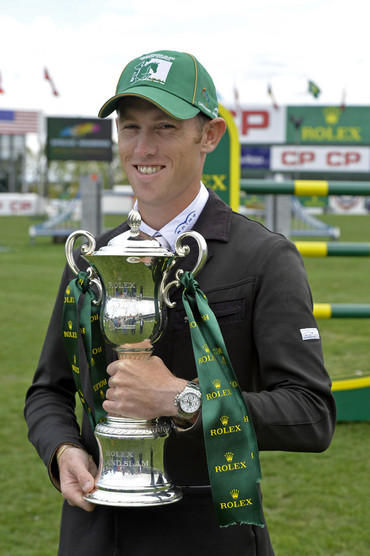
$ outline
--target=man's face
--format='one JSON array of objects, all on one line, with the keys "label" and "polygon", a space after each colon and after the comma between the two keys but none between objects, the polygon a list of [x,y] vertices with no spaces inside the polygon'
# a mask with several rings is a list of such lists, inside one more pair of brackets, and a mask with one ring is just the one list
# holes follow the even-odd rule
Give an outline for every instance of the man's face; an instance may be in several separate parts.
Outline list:
[{"label": "man's face", "polygon": [[186,120],[175,120],[154,105],[145,100],[134,97],[129,97],[121,102],[117,126],[118,130],[118,146],[121,163],[138,200],[140,211],[157,210],[169,211],[171,218],[186,207],[195,197],[199,191],[201,175],[205,157],[205,153],[202,147],[202,136],[200,124],[197,118]]}]

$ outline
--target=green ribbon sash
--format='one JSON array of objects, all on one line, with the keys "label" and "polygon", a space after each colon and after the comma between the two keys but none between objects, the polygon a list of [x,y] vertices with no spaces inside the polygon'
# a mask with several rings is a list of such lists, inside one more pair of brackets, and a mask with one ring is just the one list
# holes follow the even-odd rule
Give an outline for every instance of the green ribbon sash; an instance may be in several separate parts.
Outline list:
[{"label": "green ribbon sash", "polygon": [[194,354],[202,396],[202,419],[208,468],[214,504],[220,527],[240,523],[245,523],[264,526],[261,505],[257,483],[261,480],[261,474],[257,442],[253,425],[234,371],[216,318],[209,306],[207,299],[190,273],[186,271],[180,280],[184,287],[183,302],[188,317]]},{"label": "green ribbon sash", "polygon": [[[106,413],[102,407],[108,385],[108,377],[106,371],[105,343],[100,328],[100,306],[95,305],[96,295],[89,286],[89,276],[84,272],[79,272],[78,276],[70,282],[66,289],[64,300],[62,322],[62,335],[67,355],[72,371],[78,393],[84,409],[88,415],[92,428],[105,417]],[[79,332],[81,333],[90,373],[93,392],[94,410],[90,408],[83,394],[80,372],[79,341]],[[79,304],[80,295],[84,293],[83,304]]]}]

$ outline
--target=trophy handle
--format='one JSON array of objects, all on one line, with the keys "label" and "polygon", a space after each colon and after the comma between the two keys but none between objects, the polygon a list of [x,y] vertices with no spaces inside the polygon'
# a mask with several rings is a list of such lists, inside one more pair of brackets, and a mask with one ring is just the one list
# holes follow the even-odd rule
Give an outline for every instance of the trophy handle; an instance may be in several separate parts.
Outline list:
[{"label": "trophy handle", "polygon": [[[194,231],[181,233],[176,240],[175,247],[176,253],[181,257],[185,257],[190,253],[190,249],[188,245],[182,245],[183,238],[190,237],[194,238],[198,246],[198,258],[195,266],[191,272],[194,277],[201,271],[207,259],[208,250],[206,242],[202,235]],[[178,287],[181,285],[180,278],[184,274],[184,270],[178,269],[175,274],[176,279],[170,282],[164,287],[164,283],[167,276],[168,272],[165,272],[162,281],[161,287],[164,303],[170,308],[174,308],[177,302],[171,302],[169,298],[169,291],[172,286]]]},{"label": "trophy handle", "polygon": [[[90,232],[82,230],[76,230],[69,235],[65,244],[65,252],[67,263],[72,272],[77,276],[81,270],[77,266],[73,254],[75,242],[78,237],[83,237],[87,239],[89,243],[81,245],[81,253],[85,255],[90,255],[94,253],[96,245],[95,238]],[[94,305],[98,305],[102,302],[103,292],[100,280],[96,278],[92,278],[93,274],[93,270],[92,267],[88,267],[87,272],[90,284],[95,284],[98,290],[98,299],[93,301]]]}]

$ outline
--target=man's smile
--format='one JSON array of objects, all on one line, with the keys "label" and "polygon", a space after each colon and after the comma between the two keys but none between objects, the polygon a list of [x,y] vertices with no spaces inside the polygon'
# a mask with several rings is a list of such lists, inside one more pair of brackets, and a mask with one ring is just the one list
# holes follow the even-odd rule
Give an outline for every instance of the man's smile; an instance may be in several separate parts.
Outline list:
[{"label": "man's smile", "polygon": [[158,172],[164,168],[164,166],[156,165],[157,166],[147,165],[137,165],[136,167],[139,173],[144,174],[153,174]]}]

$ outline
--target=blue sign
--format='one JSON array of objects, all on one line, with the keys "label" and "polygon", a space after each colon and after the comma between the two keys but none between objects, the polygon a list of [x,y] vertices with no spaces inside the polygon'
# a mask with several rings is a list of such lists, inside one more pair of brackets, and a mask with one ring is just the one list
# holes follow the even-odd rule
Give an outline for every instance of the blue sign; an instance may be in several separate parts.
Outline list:
[{"label": "blue sign", "polygon": [[241,146],[241,169],[270,169],[270,147],[255,147]]}]

